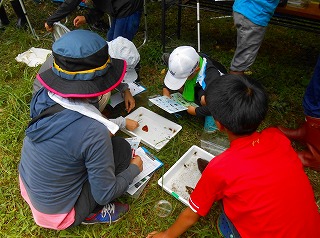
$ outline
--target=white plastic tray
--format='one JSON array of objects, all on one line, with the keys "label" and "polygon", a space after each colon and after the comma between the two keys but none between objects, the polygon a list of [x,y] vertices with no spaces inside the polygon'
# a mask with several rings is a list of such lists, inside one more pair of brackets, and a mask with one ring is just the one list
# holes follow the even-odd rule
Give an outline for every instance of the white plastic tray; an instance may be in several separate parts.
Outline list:
[{"label": "white plastic tray", "polygon": [[194,145],[164,174],[158,181],[158,185],[160,185],[164,190],[183,203],[188,206],[189,205],[188,201],[190,196],[187,191],[186,186],[193,188],[195,187],[201,176],[200,172],[197,165],[197,159],[200,158],[209,161],[214,158],[214,156],[201,148]]},{"label": "white plastic tray", "polygon": [[[125,117],[127,118],[138,121],[140,126],[133,131],[125,130],[127,129],[122,129],[122,131],[131,136],[136,136],[141,138],[141,142],[153,149],[158,151],[169,142],[169,140],[173,138],[182,128],[182,126],[175,123],[147,109],[143,107],[140,107]],[[145,126],[149,127],[147,132],[141,129]]]}]

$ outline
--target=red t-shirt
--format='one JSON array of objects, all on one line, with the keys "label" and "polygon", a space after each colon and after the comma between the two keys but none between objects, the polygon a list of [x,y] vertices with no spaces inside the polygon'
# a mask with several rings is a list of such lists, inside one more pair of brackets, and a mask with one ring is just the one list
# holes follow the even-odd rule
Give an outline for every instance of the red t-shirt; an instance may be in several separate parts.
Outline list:
[{"label": "red t-shirt", "polygon": [[320,237],[320,216],[312,188],[301,163],[289,140],[276,128],[270,128],[260,132],[232,141],[230,148],[212,160],[204,171],[189,200],[190,207],[201,216],[206,215],[214,202],[222,199],[226,215],[232,222],[242,237],[263,237],[272,238],[279,237],[300,238],[304,237],[313,238]]}]

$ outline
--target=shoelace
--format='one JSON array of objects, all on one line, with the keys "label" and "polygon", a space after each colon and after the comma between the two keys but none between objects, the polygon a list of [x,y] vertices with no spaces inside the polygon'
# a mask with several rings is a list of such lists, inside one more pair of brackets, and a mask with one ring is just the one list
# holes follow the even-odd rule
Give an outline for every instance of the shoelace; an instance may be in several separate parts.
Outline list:
[{"label": "shoelace", "polygon": [[110,226],[112,222],[111,213],[114,213],[115,211],[115,205],[114,203],[110,203],[106,205],[105,205],[102,210],[101,212],[101,216],[104,218],[107,214],[109,217],[109,224]]}]

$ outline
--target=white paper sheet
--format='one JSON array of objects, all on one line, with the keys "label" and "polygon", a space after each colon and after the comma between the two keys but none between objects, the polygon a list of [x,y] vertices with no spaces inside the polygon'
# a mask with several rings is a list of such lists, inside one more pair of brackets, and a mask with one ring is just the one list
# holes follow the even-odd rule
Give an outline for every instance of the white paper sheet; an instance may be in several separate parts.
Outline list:
[{"label": "white paper sheet", "polygon": [[198,105],[192,102],[189,102],[184,99],[180,93],[173,93],[172,95],[171,93],[171,98],[165,96],[161,96],[148,99],[152,102],[152,103],[169,113],[174,113],[182,111],[187,110],[187,107],[190,106],[198,107]]}]

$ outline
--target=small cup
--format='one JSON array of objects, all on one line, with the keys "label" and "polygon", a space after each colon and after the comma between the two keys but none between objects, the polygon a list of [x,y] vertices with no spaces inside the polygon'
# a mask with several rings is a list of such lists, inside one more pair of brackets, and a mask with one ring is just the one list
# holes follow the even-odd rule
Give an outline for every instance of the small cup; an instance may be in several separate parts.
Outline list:
[{"label": "small cup", "polygon": [[171,203],[166,200],[161,200],[157,202],[154,207],[157,215],[160,217],[166,217],[170,215],[172,211],[172,207]]}]

